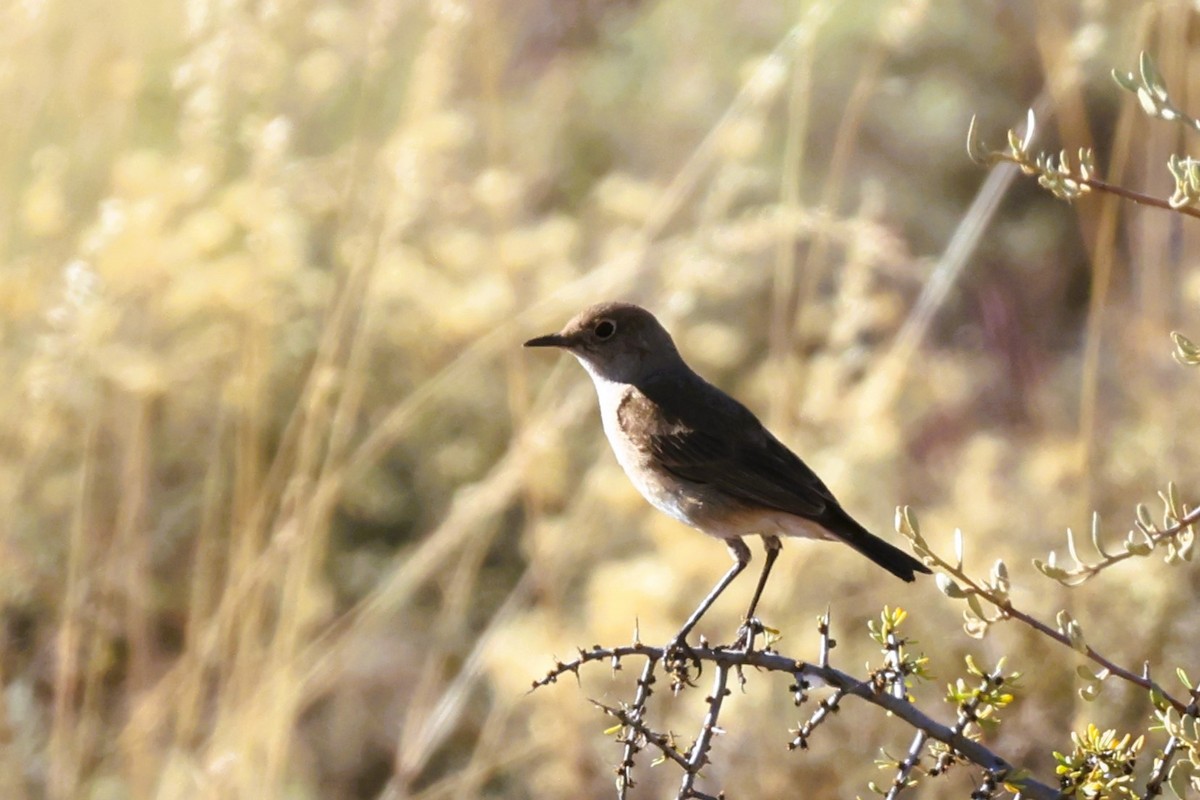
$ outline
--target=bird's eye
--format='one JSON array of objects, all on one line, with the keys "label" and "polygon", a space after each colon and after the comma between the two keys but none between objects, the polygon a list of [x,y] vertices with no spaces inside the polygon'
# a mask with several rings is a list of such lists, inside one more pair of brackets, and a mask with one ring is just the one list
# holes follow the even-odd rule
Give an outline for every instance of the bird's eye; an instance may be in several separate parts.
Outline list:
[{"label": "bird's eye", "polygon": [[598,322],[594,327],[593,332],[596,337],[601,340],[606,340],[613,336],[616,330],[615,324],[609,320],[605,319]]}]

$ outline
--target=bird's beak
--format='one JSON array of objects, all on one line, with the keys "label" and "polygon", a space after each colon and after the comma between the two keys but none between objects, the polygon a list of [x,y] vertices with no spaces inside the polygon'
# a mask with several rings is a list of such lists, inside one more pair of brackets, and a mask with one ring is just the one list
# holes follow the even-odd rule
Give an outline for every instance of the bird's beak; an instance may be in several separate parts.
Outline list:
[{"label": "bird's beak", "polygon": [[554,347],[565,348],[569,347],[570,343],[569,339],[561,334],[556,333],[537,337],[529,340],[524,343],[524,347]]}]

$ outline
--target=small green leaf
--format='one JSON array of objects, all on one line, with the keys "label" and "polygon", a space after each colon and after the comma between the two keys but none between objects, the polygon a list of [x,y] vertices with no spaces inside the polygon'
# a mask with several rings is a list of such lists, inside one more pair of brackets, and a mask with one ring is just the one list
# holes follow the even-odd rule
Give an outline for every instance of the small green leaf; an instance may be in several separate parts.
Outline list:
[{"label": "small green leaf", "polygon": [[1068,552],[1071,557],[1077,564],[1082,565],[1083,563],[1079,556],[1077,551],[1073,529],[1067,528],[1067,534]]},{"label": "small green leaf", "polygon": [[1148,52],[1142,51],[1139,66],[1143,83],[1154,95],[1159,102],[1166,102],[1168,97],[1164,81]]},{"label": "small green leaf", "polygon": [[1160,711],[1167,711],[1170,707],[1166,701],[1164,693],[1158,685],[1155,683],[1151,685],[1150,694],[1152,705]]},{"label": "small green leaf", "polygon": [[985,620],[975,617],[968,611],[964,609],[964,632],[972,638],[981,639],[986,635],[990,623]]},{"label": "small green leaf", "polygon": [[1072,621],[1066,632],[1070,645],[1079,652],[1086,654],[1089,649],[1082,633],[1082,629],[1078,622]]},{"label": "small green leaf", "polygon": [[989,161],[989,152],[987,147],[978,134],[976,116],[972,115],[969,125],[967,135],[967,151],[969,158],[977,164],[986,165]]},{"label": "small green leaf", "polygon": [[1011,129],[1007,132],[1008,143],[1011,154],[1016,158],[1023,160],[1026,156],[1026,152],[1022,146],[1022,141],[1015,130]]},{"label": "small green leaf", "polygon": [[923,539],[920,533],[918,520],[915,512],[908,506],[898,506],[896,512],[895,527],[897,532],[909,539],[915,543],[922,543]]},{"label": "small green leaf", "polygon": [[1026,127],[1025,134],[1021,142],[1021,152],[1027,152],[1029,147],[1032,143],[1035,134],[1036,126],[1035,114],[1032,108],[1027,109]]},{"label": "small green leaf", "polygon": [[1065,610],[1060,610],[1056,618],[1059,630],[1067,639],[1071,647],[1079,652],[1086,654],[1088,647],[1082,633],[1082,629],[1078,622]]},{"label": "small green leaf", "polygon": [[1173,481],[1168,481],[1165,500],[1166,506],[1169,512],[1175,519],[1179,519],[1183,514],[1181,503],[1177,486]]},{"label": "small green leaf", "polygon": [[[1131,530],[1125,544],[1125,548],[1128,553],[1138,556],[1145,556],[1151,553],[1153,549],[1153,544],[1143,536],[1145,535]],[[1138,534],[1142,536],[1141,540],[1137,539]]]},{"label": "small green leaf", "polygon": [[1147,530],[1154,530],[1154,524],[1148,508],[1144,503],[1138,503],[1135,510],[1138,522]]},{"label": "small green leaf", "polygon": [[1132,92],[1136,92],[1138,87],[1137,79],[1133,72],[1119,71],[1115,68],[1111,70],[1111,75],[1113,79],[1120,87]]},{"label": "small green leaf", "polygon": [[940,591],[948,597],[955,599],[964,599],[967,595],[965,591],[949,576],[944,573],[938,573],[935,580]]},{"label": "small green leaf", "polygon": [[1150,116],[1158,116],[1158,107],[1149,91],[1143,87],[1136,88],[1136,96],[1144,112]]},{"label": "small green leaf", "polygon": [[1110,558],[1109,554],[1105,551],[1100,540],[1100,516],[1098,512],[1093,512],[1092,518],[1091,533],[1092,543],[1097,552],[1104,558]]},{"label": "small green leaf", "polygon": [[1171,336],[1175,345],[1175,349],[1173,354],[1177,361],[1186,366],[1195,366],[1200,365],[1200,346],[1199,346],[1179,332],[1172,332]]},{"label": "small green leaf", "polygon": [[1053,564],[1053,558],[1048,562],[1044,562],[1039,559],[1033,559],[1033,564],[1037,570],[1049,578],[1060,581],[1064,580],[1067,576],[1067,572]]},{"label": "small green leaf", "polygon": [[977,677],[982,677],[986,674],[977,665],[974,660],[972,655],[967,654],[964,658],[967,669],[970,674]]}]

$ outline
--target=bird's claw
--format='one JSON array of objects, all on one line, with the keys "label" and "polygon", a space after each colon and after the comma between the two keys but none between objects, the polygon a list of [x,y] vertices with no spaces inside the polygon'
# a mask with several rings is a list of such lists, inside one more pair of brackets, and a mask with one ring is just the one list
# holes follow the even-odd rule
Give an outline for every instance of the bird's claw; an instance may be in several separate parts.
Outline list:
[{"label": "bird's claw", "polygon": [[699,678],[703,671],[702,660],[693,648],[687,643],[686,638],[681,636],[676,638],[665,647],[663,653],[663,663],[666,670],[672,677],[673,687],[680,688],[684,685],[694,685],[694,680],[691,674],[691,668],[695,667],[695,679]]},{"label": "bird's claw", "polygon": [[757,616],[746,619],[739,628],[737,637],[730,649],[745,652],[751,652],[754,648],[755,639],[761,634],[764,640],[764,649],[770,649],[771,645],[780,637],[780,631],[766,626]]}]

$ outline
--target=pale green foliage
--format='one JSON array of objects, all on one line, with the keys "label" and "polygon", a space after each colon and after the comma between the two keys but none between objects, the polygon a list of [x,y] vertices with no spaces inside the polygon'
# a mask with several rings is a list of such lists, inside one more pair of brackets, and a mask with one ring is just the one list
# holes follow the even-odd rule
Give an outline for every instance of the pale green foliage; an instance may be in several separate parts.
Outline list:
[{"label": "pale green foliage", "polygon": [[[1034,111],[1028,110],[1024,134],[1019,134],[1012,128],[1007,133],[1008,151],[992,151],[981,139],[977,129],[976,121],[973,117],[967,133],[967,151],[971,158],[981,164],[992,165],[1001,162],[1015,163],[1026,175],[1036,176],[1039,184],[1060,200],[1073,201],[1097,187],[1112,191],[1121,191],[1098,180],[1094,152],[1089,148],[1080,148],[1076,154],[1074,167],[1066,149],[1057,154],[1031,151],[1035,133]],[[1112,77],[1119,86],[1135,94],[1142,110],[1148,116],[1170,122],[1177,122],[1200,131],[1200,120],[1185,114],[1171,101],[1162,78],[1148,53],[1142,52],[1138,75],[1113,69]],[[1190,208],[1200,203],[1200,161],[1171,153],[1166,164],[1176,187],[1165,205],[1172,209]]]},{"label": "pale green foliage", "polygon": [[1034,566],[1046,576],[1068,586],[1074,586],[1090,579],[1104,570],[1131,557],[1148,557],[1160,548],[1165,552],[1164,559],[1167,564],[1191,563],[1194,551],[1196,522],[1200,519],[1200,510],[1182,501],[1175,483],[1169,483],[1166,490],[1159,493],[1163,508],[1161,523],[1155,524],[1148,508],[1140,502],[1135,508],[1134,527],[1129,532],[1117,552],[1109,553],[1102,542],[1099,516],[1094,514],[1090,540],[1098,558],[1087,560],[1079,554],[1074,533],[1067,529],[1067,550],[1074,563],[1066,566],[1059,565],[1056,552],[1051,552],[1046,560],[1034,559]]},{"label": "pale green foliage", "polygon": [[1015,130],[1008,130],[1008,153],[991,152],[979,137],[974,117],[968,129],[967,148],[969,156],[978,163],[991,165],[1001,161],[1008,161],[1017,165],[1026,175],[1037,176],[1038,183],[1059,199],[1070,202],[1091,191],[1088,181],[1092,180],[1096,173],[1094,152],[1087,148],[1078,149],[1076,156],[1076,166],[1072,166],[1069,154],[1064,149],[1057,156],[1051,153],[1031,153],[1030,148],[1035,135],[1036,123],[1032,109],[1028,112],[1024,135],[1018,135]]},{"label": "pale green foliage", "polygon": [[893,608],[884,606],[878,621],[872,620],[868,622],[868,628],[871,639],[881,647],[884,654],[890,657],[889,666],[906,679],[910,676],[926,681],[932,677],[929,671],[929,659],[923,654],[913,654],[908,646],[916,643],[898,634],[900,626],[908,616],[908,612],[899,607]]},{"label": "pale green foliage", "polygon": [[1143,51],[1139,58],[1139,70],[1137,74],[1131,72],[1113,69],[1111,75],[1118,85],[1135,94],[1144,112],[1149,116],[1171,122],[1178,122],[1200,131],[1200,121],[1186,114],[1171,101],[1163,78],[1149,53]]},{"label": "pale green foliage", "polygon": [[1129,733],[1119,738],[1114,730],[1101,731],[1090,723],[1083,734],[1072,733],[1074,749],[1066,754],[1055,752],[1055,757],[1059,764],[1056,770],[1066,796],[1086,800],[1102,800],[1106,798],[1138,797],[1134,783],[1133,769],[1144,742],[1144,736],[1133,739]]},{"label": "pale green foliage", "polygon": [[1197,711],[1197,700],[1200,696],[1200,687],[1192,683],[1185,670],[1177,669],[1178,678],[1193,699],[1192,706],[1183,714],[1163,703],[1159,697],[1152,697],[1156,705],[1155,716],[1158,721],[1158,727],[1170,737],[1166,746],[1156,756],[1154,771],[1157,784],[1167,783],[1177,796],[1184,798],[1189,790],[1194,793],[1200,790],[1200,715]]},{"label": "pale green foliage", "polygon": [[1001,724],[997,712],[1012,703],[1021,674],[1017,672],[1006,673],[1004,669],[1005,659],[1001,658],[992,672],[985,672],[977,666],[972,655],[965,658],[969,679],[958,678],[954,684],[948,685],[946,699],[958,705],[960,714],[964,714],[982,727],[991,730]]}]

